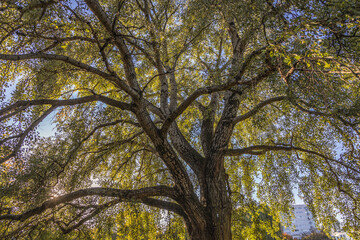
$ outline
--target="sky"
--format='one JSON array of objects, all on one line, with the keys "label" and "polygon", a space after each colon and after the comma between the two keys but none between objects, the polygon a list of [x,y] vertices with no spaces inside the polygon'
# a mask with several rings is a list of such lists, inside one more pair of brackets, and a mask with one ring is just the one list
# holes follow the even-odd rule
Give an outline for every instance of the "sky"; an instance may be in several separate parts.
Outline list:
[{"label": "sky", "polygon": [[56,131],[56,126],[53,122],[54,118],[55,118],[56,112],[53,112],[43,121],[39,124],[38,129],[37,129],[41,137],[47,137],[54,136]]}]

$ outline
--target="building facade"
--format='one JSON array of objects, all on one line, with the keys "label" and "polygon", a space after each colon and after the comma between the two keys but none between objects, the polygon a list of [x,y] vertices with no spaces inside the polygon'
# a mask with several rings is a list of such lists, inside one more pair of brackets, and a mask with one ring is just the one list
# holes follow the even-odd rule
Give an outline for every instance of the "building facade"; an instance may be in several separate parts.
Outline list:
[{"label": "building facade", "polygon": [[306,206],[307,205],[293,205],[295,218],[292,223],[292,226],[288,228],[284,228],[283,231],[285,233],[292,236],[292,237],[300,239],[304,234],[307,234],[312,232],[316,230],[315,222],[312,214]]},{"label": "building facade", "polygon": [[345,232],[339,231],[341,232],[333,232],[331,235],[334,240],[352,240],[352,238],[350,238]]}]

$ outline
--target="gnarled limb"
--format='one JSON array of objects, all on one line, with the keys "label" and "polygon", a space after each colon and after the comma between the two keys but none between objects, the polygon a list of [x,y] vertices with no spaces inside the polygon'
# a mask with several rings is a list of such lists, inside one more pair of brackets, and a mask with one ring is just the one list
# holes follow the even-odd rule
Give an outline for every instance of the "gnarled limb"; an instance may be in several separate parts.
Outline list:
[{"label": "gnarled limb", "polygon": [[111,188],[95,187],[93,188],[83,189],[60,196],[46,201],[40,206],[34,208],[30,210],[24,212],[20,214],[10,214],[0,215],[0,220],[7,220],[24,221],[29,218],[42,213],[49,209],[53,208],[61,204],[73,201],[73,200],[89,196],[110,197],[119,198],[119,200],[124,201],[136,200],[151,197],[158,196],[162,196],[171,198],[175,197],[176,193],[173,188],[168,186],[160,185],[159,186],[149,187],[133,190],[123,190]]},{"label": "gnarled limb", "polygon": [[[0,116],[8,112],[14,111],[16,113],[19,111],[25,110],[27,107],[41,105],[50,105],[55,107],[68,106],[76,105],[95,101],[99,101],[112,106],[119,108],[123,110],[131,110],[131,105],[126,103],[115,100],[101,95],[97,95],[92,95],[79,98],[63,100],[47,99],[25,100],[18,101],[0,110]],[[0,118],[0,121],[8,118],[14,115],[11,113],[7,115]]]}]

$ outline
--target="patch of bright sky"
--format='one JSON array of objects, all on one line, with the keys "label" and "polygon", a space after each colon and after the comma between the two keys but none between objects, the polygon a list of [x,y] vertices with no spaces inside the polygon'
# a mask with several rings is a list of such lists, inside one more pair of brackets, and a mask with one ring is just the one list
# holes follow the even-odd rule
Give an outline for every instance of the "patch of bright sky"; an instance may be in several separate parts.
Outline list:
[{"label": "patch of bright sky", "polygon": [[[53,122],[54,118],[56,114],[56,111],[54,111],[41,122],[38,126],[37,130],[39,133],[41,137],[46,137],[55,136],[56,126]],[[11,97],[16,89],[16,84],[11,84],[10,86],[5,89],[5,95],[4,102],[9,102],[11,98]]]},{"label": "patch of bright sky", "polygon": [[47,137],[54,136],[56,131],[56,127],[54,123],[53,122],[54,119],[56,114],[56,111],[54,111],[41,122],[38,126],[37,130],[42,137]]}]

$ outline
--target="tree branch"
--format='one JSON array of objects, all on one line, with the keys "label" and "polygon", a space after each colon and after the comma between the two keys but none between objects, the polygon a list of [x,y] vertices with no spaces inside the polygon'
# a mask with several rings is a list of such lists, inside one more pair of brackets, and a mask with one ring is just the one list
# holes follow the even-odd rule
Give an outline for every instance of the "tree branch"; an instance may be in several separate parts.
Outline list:
[{"label": "tree branch", "polygon": [[226,90],[230,89],[232,87],[237,84],[241,84],[242,83],[235,80],[233,80],[225,84],[207,87],[200,88],[195,91],[179,105],[177,109],[169,115],[169,117],[165,120],[161,130],[161,131],[164,136],[167,132],[173,121],[185,111],[197,98],[203,95]]},{"label": "tree branch", "polygon": [[173,123],[169,130],[169,134],[171,142],[175,149],[183,160],[188,164],[195,173],[199,176],[202,169],[203,161],[204,163],[204,158],[192,147],[190,143],[186,140],[181,131],[178,127],[176,123]]},{"label": "tree branch", "polygon": [[116,32],[113,28],[112,22],[109,17],[105,12],[102,7],[97,0],[85,0],[87,5],[94,14],[109,33],[111,34],[115,41],[115,45],[117,46],[120,51],[122,60],[124,64],[124,69],[127,80],[130,86],[133,93],[131,96],[137,99],[139,97],[138,93],[140,92],[140,88],[136,79],[136,74],[134,65],[133,60],[122,36]]},{"label": "tree branch", "polygon": [[[17,113],[19,106],[22,111],[23,110],[30,106],[43,105],[51,105],[55,107],[68,106],[76,105],[95,101],[99,101],[112,106],[119,108],[123,110],[131,110],[132,108],[130,104],[118,101],[101,95],[92,95],[83,97],[80,98],[63,100],[49,99],[45,99],[27,100],[17,101],[17,102],[2,109],[0,109],[0,116],[4,115],[4,114],[13,110]],[[11,113],[2,117],[0,120],[3,120],[14,115]]]},{"label": "tree branch", "polygon": [[[100,205],[92,205],[88,207],[95,209],[89,214],[81,219],[81,220],[69,227],[70,223],[78,218],[81,217],[81,214],[78,214],[75,219],[74,219],[69,223],[68,224],[64,223],[68,226],[67,227],[63,227],[61,223],[63,223],[55,220],[55,221],[64,234],[70,233],[72,231],[79,227],[83,224],[91,219],[97,215],[104,210],[117,204],[122,201],[118,200],[120,199],[116,199]],[[84,206],[85,210],[87,207]]]},{"label": "tree branch", "polygon": [[243,121],[248,118],[249,118],[259,112],[263,107],[268,105],[269,104],[279,101],[281,101],[288,98],[286,97],[288,96],[281,96],[277,97],[271,98],[261,102],[253,108],[253,109],[246,113],[242,115],[236,117],[233,121],[234,124],[239,123],[237,122]]},{"label": "tree branch", "polygon": [[132,96],[138,96],[137,92],[132,89],[121,79],[84,63],[76,60],[67,56],[53,54],[41,53],[32,53],[30,54],[9,55],[7,54],[0,54],[0,60],[15,61],[27,60],[36,59],[53,60],[60,61],[67,63],[84,70],[95,74],[102,77],[107,80],[111,81],[115,86],[119,87],[127,93]]},{"label": "tree branch", "polygon": [[181,206],[175,203],[161,200],[152,198],[146,198],[139,200],[143,203],[149,206],[150,206],[166,210],[171,211],[185,218],[187,217],[186,214],[181,207]]},{"label": "tree branch", "polygon": [[24,212],[24,213],[16,215],[14,214],[10,214],[0,215],[0,220],[9,220],[24,221],[29,218],[42,213],[47,210],[55,207],[61,204],[72,201],[79,198],[90,196],[108,197],[112,197],[119,198],[120,201],[126,201],[141,199],[156,196],[162,196],[172,198],[174,198],[175,192],[173,188],[162,185],[158,185],[160,186],[149,187],[133,190],[123,190],[111,188],[96,187],[94,188],[83,189],[60,196],[46,201],[40,206]]},{"label": "tree branch", "polygon": [[267,153],[265,152],[274,151],[298,151],[308,153],[322,158],[326,160],[329,160],[336,163],[341,165],[357,173],[360,173],[360,170],[358,170],[353,167],[349,166],[341,161],[328,157],[325,155],[321,153],[315,151],[302,148],[287,144],[281,144],[277,145],[256,145],[240,149],[228,149],[225,151],[225,155],[228,156],[237,156],[245,154],[256,155],[261,155]]},{"label": "tree branch", "polygon": [[214,127],[216,112],[219,102],[219,95],[218,93],[214,93],[212,94],[211,95],[211,99],[209,104],[205,108],[202,112],[202,118],[201,129],[200,138],[202,147],[204,154],[207,158],[210,156],[211,152],[211,142],[214,135]]},{"label": "tree branch", "polygon": [[324,117],[336,119],[342,122],[345,126],[349,126],[356,132],[359,137],[360,135],[360,133],[358,129],[356,129],[356,126],[358,123],[359,122],[353,123],[345,119],[337,113],[326,113],[314,110],[310,110],[303,107],[290,98],[290,102],[298,109],[303,112],[307,112],[306,113]]}]

